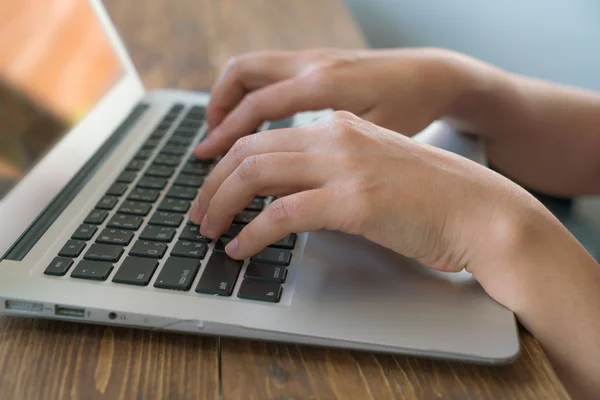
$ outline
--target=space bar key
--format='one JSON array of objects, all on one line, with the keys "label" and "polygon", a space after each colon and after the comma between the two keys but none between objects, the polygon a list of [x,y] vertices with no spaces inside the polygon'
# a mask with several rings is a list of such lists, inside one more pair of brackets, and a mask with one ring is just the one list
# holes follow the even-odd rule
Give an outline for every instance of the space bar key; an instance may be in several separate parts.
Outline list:
[{"label": "space bar key", "polygon": [[225,296],[231,296],[234,287],[241,269],[243,261],[233,260],[224,253],[213,253],[208,261],[204,271],[195,292],[201,293]]}]

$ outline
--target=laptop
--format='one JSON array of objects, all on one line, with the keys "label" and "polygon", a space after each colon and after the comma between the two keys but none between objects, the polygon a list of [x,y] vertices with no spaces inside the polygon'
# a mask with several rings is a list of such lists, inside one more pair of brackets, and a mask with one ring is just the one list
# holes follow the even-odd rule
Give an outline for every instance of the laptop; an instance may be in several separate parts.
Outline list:
[{"label": "laptop", "polygon": [[[221,247],[272,200],[258,197],[241,212],[221,241],[208,241],[188,219],[187,212],[215,162],[195,160],[191,152],[207,133],[204,118],[209,94],[169,90],[146,91],[110,19],[100,1],[44,2],[18,0],[0,4],[0,188],[0,312],[7,315],[44,318],[187,333],[225,336],[391,353],[493,364],[510,363],[520,354],[515,315],[489,297],[467,271],[453,274],[434,271],[360,237],[327,231],[291,234],[247,261],[228,259]],[[479,146],[436,122],[416,138],[478,160],[483,155]],[[279,121],[265,121],[261,130],[305,125],[330,111],[297,114]]]}]

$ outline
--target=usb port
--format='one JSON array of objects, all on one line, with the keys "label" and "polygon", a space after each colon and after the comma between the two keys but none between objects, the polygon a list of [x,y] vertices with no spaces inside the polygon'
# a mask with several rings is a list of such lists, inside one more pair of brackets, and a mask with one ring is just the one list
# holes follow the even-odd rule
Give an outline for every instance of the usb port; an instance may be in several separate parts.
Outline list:
[{"label": "usb port", "polygon": [[43,304],[41,303],[29,302],[17,300],[5,300],[5,307],[7,310],[11,310],[31,312],[43,312]]},{"label": "usb port", "polygon": [[70,317],[83,318],[85,317],[85,309],[81,308],[66,307],[60,306],[55,306],[55,315],[62,316]]}]

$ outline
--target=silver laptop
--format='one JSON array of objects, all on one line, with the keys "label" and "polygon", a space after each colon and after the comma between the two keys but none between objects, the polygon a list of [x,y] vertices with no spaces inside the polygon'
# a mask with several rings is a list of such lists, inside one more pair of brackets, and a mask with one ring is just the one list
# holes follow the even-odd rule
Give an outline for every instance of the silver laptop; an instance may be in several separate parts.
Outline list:
[{"label": "silver laptop", "polygon": [[[468,273],[447,274],[433,271],[359,237],[330,232],[297,233],[280,240],[250,260],[239,262],[227,258],[221,246],[268,204],[270,198],[256,198],[237,218],[221,241],[207,241],[188,220],[186,212],[214,163],[195,161],[191,150],[205,136],[204,111],[209,99],[207,94],[168,90],[146,91],[125,49],[99,0],[71,2],[72,10],[49,1],[33,9],[16,0],[2,3],[0,10],[0,222],[0,312],[5,314],[200,334],[228,336],[375,351],[486,363],[509,363],[519,355],[519,342],[514,314],[488,297]],[[480,159],[479,146],[435,123],[417,138]],[[261,129],[303,125],[322,115],[323,111],[265,123]],[[5,4],[12,8],[11,21],[22,21],[20,26],[3,22]]]}]

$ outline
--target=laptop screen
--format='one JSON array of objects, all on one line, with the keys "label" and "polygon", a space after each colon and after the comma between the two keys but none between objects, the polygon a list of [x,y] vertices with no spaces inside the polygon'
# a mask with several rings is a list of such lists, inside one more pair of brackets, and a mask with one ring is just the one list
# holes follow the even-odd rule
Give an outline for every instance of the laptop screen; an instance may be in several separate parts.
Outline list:
[{"label": "laptop screen", "polygon": [[67,132],[118,82],[123,73],[117,56],[89,2],[84,0],[0,0],[0,200],[9,192],[38,160]]}]

